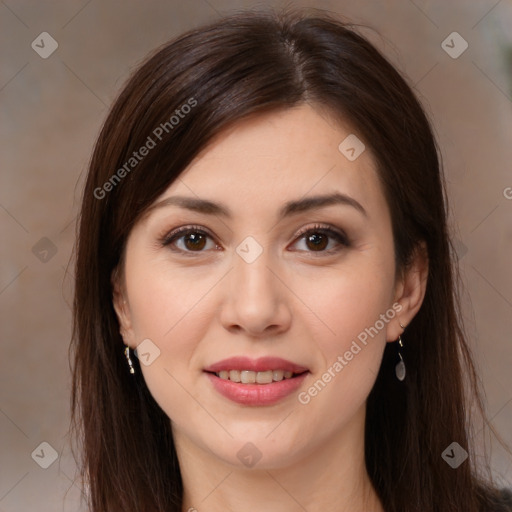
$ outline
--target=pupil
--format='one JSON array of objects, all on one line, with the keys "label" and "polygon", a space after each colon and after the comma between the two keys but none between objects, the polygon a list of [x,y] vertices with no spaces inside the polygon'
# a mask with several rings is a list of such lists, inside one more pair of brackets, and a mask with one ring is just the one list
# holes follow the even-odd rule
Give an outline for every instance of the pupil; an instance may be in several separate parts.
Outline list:
[{"label": "pupil", "polygon": [[186,237],[186,239],[185,243],[188,249],[201,249],[204,247],[205,243],[205,238],[200,234],[195,233],[197,234],[191,234]]},{"label": "pupil", "polygon": [[307,241],[313,243],[313,248],[316,249],[323,249],[326,247],[327,243],[327,238],[325,235],[316,233],[308,236]]}]

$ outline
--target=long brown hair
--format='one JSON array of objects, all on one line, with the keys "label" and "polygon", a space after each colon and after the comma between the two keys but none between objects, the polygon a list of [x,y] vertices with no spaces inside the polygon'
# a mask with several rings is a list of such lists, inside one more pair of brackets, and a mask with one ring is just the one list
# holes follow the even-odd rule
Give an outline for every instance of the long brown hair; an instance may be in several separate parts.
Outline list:
[{"label": "long brown hair", "polygon": [[[377,49],[359,34],[357,27],[316,10],[309,14],[305,11],[244,11],[188,32],[160,48],[136,70],[116,100],[101,131],[92,156],[84,192],[76,248],[76,284],[74,306],[72,425],[79,444],[79,465],[93,512],[142,511],[147,512],[182,511],[182,483],[168,416],[158,406],[147,389],[136,358],[132,358],[137,373],[133,376],[128,372],[112,300],[112,274],[120,264],[128,234],[143,213],[220,131],[248,116],[307,103],[351,124],[373,154],[391,213],[397,269],[403,272],[420,242],[425,242],[429,260],[429,275],[423,305],[403,335],[408,376],[403,383],[394,378],[395,346],[387,344],[379,375],[368,398],[365,436],[366,466],[386,512],[476,512],[491,507],[498,492],[478,478],[466,424],[468,391],[481,406],[477,379],[460,319],[454,252],[447,231],[447,204],[437,146],[427,116],[406,81]],[[454,470],[441,458],[442,452],[454,441],[470,452],[470,459]],[[142,146],[150,146],[143,159],[130,160]]]}]

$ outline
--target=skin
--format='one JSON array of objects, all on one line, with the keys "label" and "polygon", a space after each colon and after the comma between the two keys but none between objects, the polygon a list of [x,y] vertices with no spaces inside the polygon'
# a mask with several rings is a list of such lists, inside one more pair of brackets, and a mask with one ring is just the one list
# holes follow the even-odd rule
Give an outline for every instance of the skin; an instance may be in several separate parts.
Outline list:
[{"label": "skin", "polygon": [[[408,271],[396,276],[390,213],[377,177],[375,162],[368,148],[352,163],[337,148],[352,131],[348,124],[335,123],[307,104],[296,108],[249,118],[218,135],[154,204],[175,195],[213,200],[232,210],[232,219],[190,211],[174,205],[153,208],[133,229],[127,242],[123,266],[114,281],[114,303],[125,342],[133,349],[148,337],[161,352],[150,366],[140,366],[149,390],[170,419],[185,489],[183,510],[245,511],[383,511],[364,466],[364,425],[366,400],[376,379],[386,341],[394,342],[403,331],[399,324],[408,325],[422,304],[429,264],[419,251]],[[296,392],[274,405],[254,407],[234,403],[217,393],[202,370],[205,366],[231,356],[278,356],[307,367],[310,372],[298,392],[305,391],[346,351],[361,332],[396,304],[402,308],[308,404],[300,404]],[[351,196],[365,208],[366,216],[350,205],[333,205],[303,212],[278,221],[277,213],[285,202],[336,191]],[[324,244],[320,250],[298,231],[318,224],[344,231],[350,240],[348,248],[331,236],[319,238]],[[196,225],[209,234],[202,245],[183,237],[174,241],[175,252],[158,241],[177,227]],[[251,235],[264,250],[256,260],[248,264],[235,250],[246,237]],[[254,443],[262,457],[252,468],[244,465],[236,454],[248,442]]]}]

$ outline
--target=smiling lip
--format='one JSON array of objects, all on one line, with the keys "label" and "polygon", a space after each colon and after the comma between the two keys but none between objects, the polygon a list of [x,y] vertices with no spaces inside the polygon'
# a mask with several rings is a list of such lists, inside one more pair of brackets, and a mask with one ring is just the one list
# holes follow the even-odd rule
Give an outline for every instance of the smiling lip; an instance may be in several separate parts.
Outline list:
[{"label": "smiling lip", "polygon": [[248,370],[258,372],[273,370],[279,370],[290,371],[294,373],[302,373],[308,371],[308,369],[296,364],[278,357],[263,357],[256,359],[251,359],[247,357],[233,357],[218,362],[205,368],[204,371],[212,373],[217,373],[224,370]]},{"label": "smiling lip", "polygon": [[[255,360],[245,357],[232,357],[218,362],[205,368],[206,375],[217,392],[234,402],[245,405],[258,406],[271,405],[290,395],[299,388],[310,371],[306,368],[278,357],[263,357]],[[226,379],[221,378],[215,374],[225,370],[230,370],[262,372],[270,370],[283,370],[298,374],[291,378],[264,384],[249,384],[239,383]]]},{"label": "smiling lip", "polygon": [[246,384],[238,383],[218,377],[213,373],[206,373],[216,390],[225,397],[237,403],[252,406],[258,406],[271,405],[277,402],[296,391],[300,386],[305,378],[310,373],[306,371],[294,377],[277,382],[265,384]]}]

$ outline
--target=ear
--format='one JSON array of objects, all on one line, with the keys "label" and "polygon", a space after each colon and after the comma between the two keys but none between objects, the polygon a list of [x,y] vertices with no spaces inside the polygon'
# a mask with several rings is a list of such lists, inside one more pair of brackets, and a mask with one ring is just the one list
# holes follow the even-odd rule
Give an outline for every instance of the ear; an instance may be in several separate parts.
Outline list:
[{"label": "ear", "polygon": [[397,313],[393,320],[389,322],[387,330],[387,342],[395,342],[403,332],[400,323],[406,327],[412,320],[422,305],[426,290],[429,267],[428,260],[428,253],[426,244],[423,240],[416,247],[411,261],[409,265],[398,279],[395,285],[395,298],[394,303],[400,304],[401,308]]},{"label": "ear", "polygon": [[134,334],[131,321],[131,315],[129,305],[127,300],[124,282],[124,276],[117,266],[112,273],[111,278],[113,293],[113,305],[120,327],[120,332],[126,345],[135,348],[134,339]]}]

